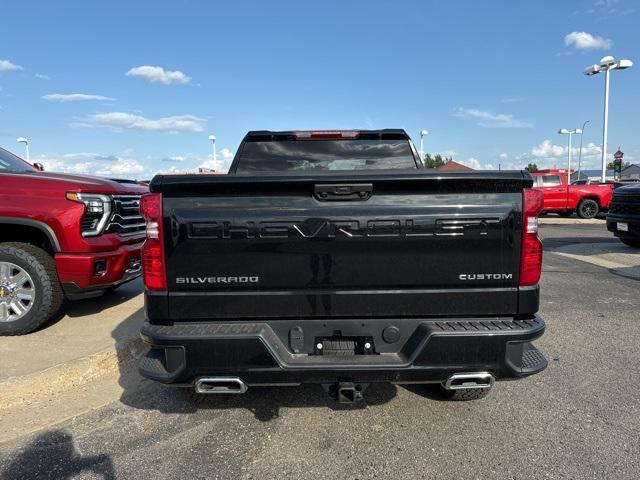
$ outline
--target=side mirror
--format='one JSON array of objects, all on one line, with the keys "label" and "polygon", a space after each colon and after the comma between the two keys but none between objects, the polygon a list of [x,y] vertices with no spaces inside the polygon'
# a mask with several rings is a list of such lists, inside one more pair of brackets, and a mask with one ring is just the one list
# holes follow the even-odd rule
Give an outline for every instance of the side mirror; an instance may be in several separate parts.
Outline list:
[{"label": "side mirror", "polygon": [[36,170],[40,171],[44,171],[44,167],[42,163],[34,163],[33,165],[36,169]]}]

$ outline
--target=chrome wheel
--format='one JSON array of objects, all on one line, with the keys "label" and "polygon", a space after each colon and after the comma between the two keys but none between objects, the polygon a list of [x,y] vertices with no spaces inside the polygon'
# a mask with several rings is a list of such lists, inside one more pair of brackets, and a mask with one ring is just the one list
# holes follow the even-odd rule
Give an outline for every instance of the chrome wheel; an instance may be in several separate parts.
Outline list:
[{"label": "chrome wheel", "polygon": [[0,261],[0,322],[12,322],[24,317],[29,312],[33,305],[36,297],[35,286],[31,276],[21,267],[13,263]]}]

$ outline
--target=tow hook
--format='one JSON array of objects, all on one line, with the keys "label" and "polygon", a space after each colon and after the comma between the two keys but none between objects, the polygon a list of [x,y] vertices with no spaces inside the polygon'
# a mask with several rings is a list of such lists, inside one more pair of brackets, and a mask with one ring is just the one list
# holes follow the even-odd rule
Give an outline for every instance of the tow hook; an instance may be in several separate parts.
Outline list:
[{"label": "tow hook", "polygon": [[360,405],[364,403],[363,393],[368,386],[368,384],[349,382],[338,382],[331,384],[323,384],[322,386],[329,395],[332,398],[340,404],[353,405]]}]

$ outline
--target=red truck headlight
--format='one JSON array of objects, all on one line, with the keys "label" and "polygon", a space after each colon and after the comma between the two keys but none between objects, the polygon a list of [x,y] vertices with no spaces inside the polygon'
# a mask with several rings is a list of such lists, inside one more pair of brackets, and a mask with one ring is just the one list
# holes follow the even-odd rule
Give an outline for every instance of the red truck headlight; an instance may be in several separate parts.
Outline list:
[{"label": "red truck headlight", "polygon": [[81,234],[84,237],[96,236],[102,234],[106,226],[111,214],[111,199],[108,195],[85,193],[67,192],[65,197],[69,200],[84,204],[85,210],[80,222]]},{"label": "red truck headlight", "polygon": [[147,224],[147,237],[141,249],[141,254],[144,282],[147,289],[154,291],[167,291],[167,286],[165,268],[165,261],[163,240],[162,213],[162,195],[158,193],[150,193],[142,196],[140,200],[140,214],[144,217]]},{"label": "red truck headlight", "polygon": [[536,285],[540,280],[542,265],[543,246],[538,235],[538,216],[542,209],[544,204],[543,194],[540,190],[533,188],[525,188],[523,191],[523,219],[520,270],[520,275],[519,286],[529,286]]}]

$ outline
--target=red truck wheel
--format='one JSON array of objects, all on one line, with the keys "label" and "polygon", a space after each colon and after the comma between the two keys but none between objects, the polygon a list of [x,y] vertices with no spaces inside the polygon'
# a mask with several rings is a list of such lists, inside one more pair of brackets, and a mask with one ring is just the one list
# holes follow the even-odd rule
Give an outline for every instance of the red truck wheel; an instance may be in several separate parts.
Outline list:
[{"label": "red truck wheel", "polygon": [[580,218],[587,219],[595,218],[599,212],[600,208],[599,204],[595,200],[591,199],[582,199],[579,204],[577,209],[577,213]]},{"label": "red truck wheel", "polygon": [[45,251],[30,244],[9,242],[0,244],[0,335],[19,335],[31,332],[51,319],[59,310],[62,304],[64,296],[58,279],[53,260]]}]

